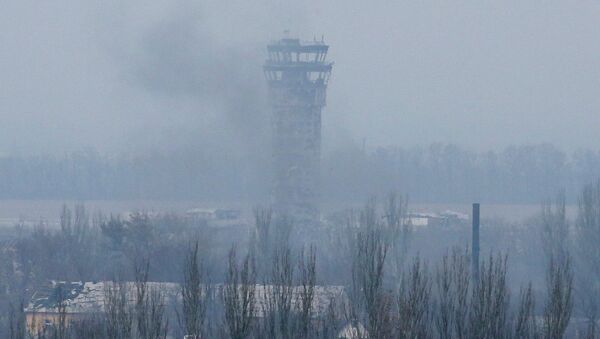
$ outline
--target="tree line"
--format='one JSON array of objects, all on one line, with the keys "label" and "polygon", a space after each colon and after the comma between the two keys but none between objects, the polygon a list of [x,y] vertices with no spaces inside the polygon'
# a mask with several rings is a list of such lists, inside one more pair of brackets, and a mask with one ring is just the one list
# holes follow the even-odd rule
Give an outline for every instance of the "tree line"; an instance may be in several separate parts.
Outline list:
[{"label": "tree line", "polygon": [[[391,147],[366,150],[357,147],[347,146],[325,153],[322,160],[322,195],[325,200],[338,201],[355,200],[361,197],[385,193],[392,187],[407,193],[414,202],[469,202],[476,200],[492,203],[538,203],[560,189],[565,189],[568,202],[575,203],[580,186],[593,180],[600,169],[600,151],[585,150],[566,153],[548,144],[512,146],[500,151],[474,152],[453,145],[433,144],[427,147]],[[264,201],[269,194],[270,158],[259,152],[253,156],[217,152],[205,149],[196,149],[166,153],[132,154],[110,157],[89,150],[58,156],[5,156],[0,158],[0,199],[68,199],[81,200],[104,199],[196,199]]]},{"label": "tree line", "polygon": [[[295,227],[293,219],[276,215],[268,208],[255,208],[253,224],[242,233],[239,229],[220,231],[207,225],[169,214],[155,217],[139,212],[125,218],[88,212],[82,205],[62,208],[59,230],[40,225],[30,230],[16,225],[14,238],[2,243],[2,259],[0,273],[0,329],[6,338],[23,338],[27,336],[23,308],[36,287],[50,279],[70,281],[107,281],[103,311],[82,319],[71,320],[64,314],[40,336],[50,338],[163,338],[188,335],[192,338],[334,338],[341,334],[354,338],[529,338],[597,337],[600,270],[600,251],[597,246],[600,233],[600,182],[584,186],[578,198],[579,210],[575,220],[566,218],[564,192],[543,205],[538,218],[523,225],[536,231],[530,238],[519,239],[533,245],[538,238],[540,260],[532,264],[542,267],[541,283],[534,282],[534,270],[528,270],[525,278],[516,284],[510,268],[522,259],[502,242],[500,248],[485,251],[476,277],[472,271],[467,243],[449,243],[445,233],[438,236],[447,243],[441,256],[428,254],[427,247],[416,245],[420,236],[434,237],[440,230],[423,231],[412,226],[406,216],[408,204],[404,197],[392,194],[381,203],[372,198],[362,209],[346,211],[340,222],[330,221],[316,229]],[[328,309],[317,312],[314,301],[318,285],[344,285],[344,297],[328,300]],[[164,291],[149,282],[177,282],[181,298],[174,305],[166,304]],[[483,234],[491,227],[485,220],[482,224]],[[126,294],[135,293],[134,303]],[[500,228],[497,232],[506,232],[511,228]]]}]

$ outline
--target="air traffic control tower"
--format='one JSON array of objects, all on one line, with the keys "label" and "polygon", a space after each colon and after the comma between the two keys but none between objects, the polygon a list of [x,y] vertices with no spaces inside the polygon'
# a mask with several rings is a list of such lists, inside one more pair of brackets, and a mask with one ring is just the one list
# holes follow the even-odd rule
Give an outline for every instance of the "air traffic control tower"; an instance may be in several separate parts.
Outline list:
[{"label": "air traffic control tower", "polygon": [[326,89],[333,63],[326,61],[328,46],[322,41],[302,42],[298,39],[285,38],[267,45],[268,57],[264,65],[264,71],[268,84],[271,108],[273,171],[273,208],[277,214],[290,216],[298,224],[315,224],[319,218],[319,201],[321,141],[321,112],[326,102]]}]

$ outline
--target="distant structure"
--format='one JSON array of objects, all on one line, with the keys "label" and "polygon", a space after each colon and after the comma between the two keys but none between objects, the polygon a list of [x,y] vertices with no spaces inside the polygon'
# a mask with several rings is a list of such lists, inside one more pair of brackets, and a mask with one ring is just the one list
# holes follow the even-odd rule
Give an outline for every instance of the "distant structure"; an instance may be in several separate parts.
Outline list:
[{"label": "distant structure", "polygon": [[264,72],[268,83],[272,113],[271,117],[272,129],[272,144],[274,179],[273,188],[274,210],[278,213],[288,215],[300,224],[312,224],[319,220],[318,200],[319,196],[321,138],[321,111],[326,102],[326,88],[333,64],[325,60],[329,46],[322,41],[302,42],[298,39],[284,38],[268,45],[268,58],[264,65]]}]

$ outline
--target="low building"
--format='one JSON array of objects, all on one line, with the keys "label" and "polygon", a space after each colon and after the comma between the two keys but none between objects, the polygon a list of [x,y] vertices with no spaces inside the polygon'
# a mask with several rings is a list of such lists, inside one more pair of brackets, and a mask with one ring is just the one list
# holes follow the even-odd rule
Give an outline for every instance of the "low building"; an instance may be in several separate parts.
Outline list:
[{"label": "low building", "polygon": [[410,225],[416,228],[423,227],[447,227],[456,226],[464,223],[469,220],[469,216],[465,214],[458,212],[448,210],[440,213],[424,212],[420,212],[410,213],[407,217],[409,223],[410,221]]},{"label": "low building", "polygon": [[[66,324],[83,319],[87,316],[104,312],[106,295],[109,288],[117,285],[111,282],[82,282],[50,281],[47,285],[41,286],[36,290],[24,311],[28,331],[33,334],[41,333],[48,327],[57,326],[61,321]],[[159,288],[164,294],[166,302],[170,302],[179,296],[179,285],[174,283],[162,283],[148,282],[148,288]],[[135,283],[127,282],[122,285],[126,287],[128,301],[133,305],[135,301]]]},{"label": "low building", "polygon": [[237,209],[232,209],[220,208],[214,209],[194,208],[186,211],[186,216],[194,218],[198,218],[208,220],[236,220],[240,219],[241,215],[241,210]]},{"label": "low building", "polygon": [[[62,322],[67,325],[71,322],[84,319],[85,317],[104,312],[108,293],[113,287],[125,286],[126,296],[132,306],[136,302],[136,284],[132,282],[117,283],[109,282],[76,282],[52,281],[37,289],[33,295],[25,310],[27,329],[32,334],[43,332],[47,328],[57,326]],[[332,300],[346,301],[343,286],[315,286],[313,302],[313,317],[324,316],[329,309]],[[148,289],[159,289],[163,295],[165,305],[175,305],[181,301],[181,286],[177,283],[168,283],[148,282]],[[272,285],[260,285],[256,284],[254,315],[259,318],[263,317],[268,307],[268,296],[274,288]],[[302,287],[293,287],[292,294],[292,307],[300,306]],[[214,298],[219,298],[223,290],[224,284],[216,284],[208,286],[208,290]]]}]

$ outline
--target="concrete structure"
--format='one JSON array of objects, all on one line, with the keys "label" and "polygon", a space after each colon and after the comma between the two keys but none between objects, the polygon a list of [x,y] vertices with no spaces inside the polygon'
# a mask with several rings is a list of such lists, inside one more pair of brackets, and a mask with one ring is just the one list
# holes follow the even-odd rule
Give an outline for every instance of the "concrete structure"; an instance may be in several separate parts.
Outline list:
[{"label": "concrete structure", "polygon": [[273,203],[276,213],[290,215],[297,223],[312,224],[318,221],[319,213],[318,207],[321,147],[321,111],[326,102],[326,88],[333,64],[326,60],[328,46],[322,41],[302,42],[298,39],[285,38],[267,45],[268,58],[264,66],[264,72],[268,83],[272,113],[271,117],[272,129],[273,174]]}]

